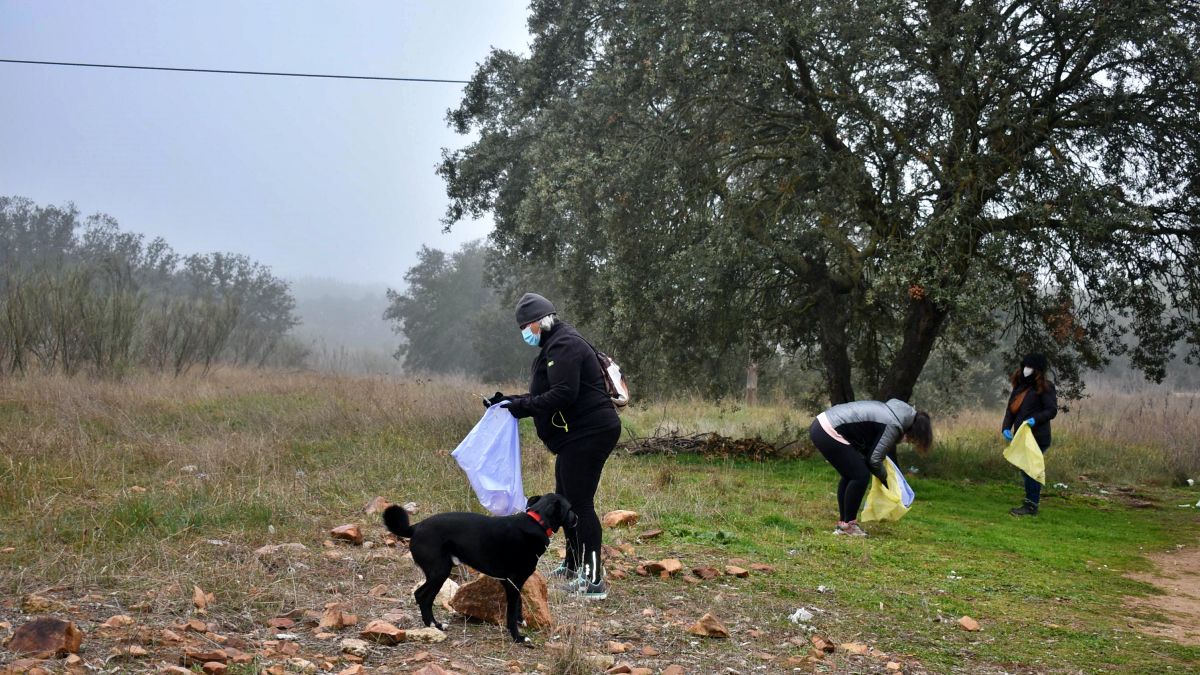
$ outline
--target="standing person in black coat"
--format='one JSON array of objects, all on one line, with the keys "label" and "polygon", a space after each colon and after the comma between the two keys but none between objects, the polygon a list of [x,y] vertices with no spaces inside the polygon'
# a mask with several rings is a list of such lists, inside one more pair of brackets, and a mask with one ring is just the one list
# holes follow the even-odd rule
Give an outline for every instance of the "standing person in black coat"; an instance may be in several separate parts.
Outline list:
[{"label": "standing person in black coat", "polygon": [[[1047,358],[1038,352],[1025,355],[1020,365],[1011,375],[1012,390],[1002,423],[1002,434],[1009,442],[1014,438],[1016,424],[1025,424],[1031,427],[1040,450],[1044,453],[1051,445],[1051,421],[1057,414],[1058,408],[1054,384],[1046,380]],[[1039,509],[1041,484],[1022,471],[1025,491],[1024,505],[1010,510],[1013,516],[1037,516]]]},{"label": "standing person in black coat", "polygon": [[607,392],[603,372],[595,350],[572,326],[558,318],[554,307],[545,297],[527,292],[516,305],[516,320],[526,344],[540,349],[533,363],[529,393],[515,396],[497,394],[488,404],[503,403],[516,418],[532,417],[539,437],[555,457],[555,491],[567,499],[578,518],[576,527],[563,527],[568,549],[564,563],[553,574],[571,580],[570,589],[590,599],[603,599],[608,594],[601,561],[601,525],[594,506],[594,499],[605,462],[615,447],[621,432],[621,424],[613,402]]}]

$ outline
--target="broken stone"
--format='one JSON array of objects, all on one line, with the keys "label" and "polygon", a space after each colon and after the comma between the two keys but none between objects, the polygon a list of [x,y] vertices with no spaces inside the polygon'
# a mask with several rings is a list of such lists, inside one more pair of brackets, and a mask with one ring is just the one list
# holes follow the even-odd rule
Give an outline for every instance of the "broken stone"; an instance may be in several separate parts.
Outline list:
[{"label": "broken stone", "polygon": [[627,675],[633,672],[632,666],[627,663],[623,662],[613,666],[604,672],[609,674],[622,675]]},{"label": "broken stone", "polygon": [[692,573],[699,578],[706,580],[710,580],[720,576],[720,572],[714,568],[705,566],[706,567],[701,567],[693,568]]},{"label": "broken stone", "polygon": [[390,504],[383,496],[377,496],[364,506],[364,513],[367,515],[372,515],[376,513],[380,513],[386,509]]},{"label": "broken stone", "polygon": [[442,642],[446,640],[446,634],[442,631],[434,627],[426,627],[422,628],[405,630],[405,638],[407,642],[411,642],[429,644],[434,644]]},{"label": "broken stone", "polygon": [[198,586],[194,585],[192,600],[194,606],[202,613],[206,611],[208,606],[215,603],[215,596],[211,593],[207,593]]},{"label": "broken stone", "polygon": [[[452,602],[461,587],[457,582],[452,579],[447,579],[439,590],[435,598],[434,603],[444,608],[448,611],[455,611]],[[424,582],[415,583],[411,592],[415,592]]]},{"label": "broken stone", "polygon": [[27,614],[42,614],[66,610],[66,605],[62,602],[34,594],[28,594],[22,598],[21,607],[22,611]]},{"label": "broken stone", "polygon": [[662,671],[661,675],[686,675],[686,672],[681,665],[673,664],[668,666]]},{"label": "broken stone", "polygon": [[643,656],[649,657],[653,657],[659,655],[660,651],[652,647],[647,645],[642,648],[641,652]]},{"label": "broken stone", "polygon": [[643,667],[635,667],[630,671],[631,675],[653,675],[653,671],[651,668]]},{"label": "broken stone", "polygon": [[369,653],[370,647],[367,641],[363,639],[353,638],[344,638],[339,644],[341,651],[345,653],[360,657],[366,657]]},{"label": "broken stone", "polygon": [[689,628],[689,632],[695,635],[716,638],[729,638],[729,633],[726,627],[711,613],[706,613],[694,624]]},{"label": "broken stone", "polygon": [[318,671],[318,667],[313,663],[305,659],[299,658],[293,658],[288,660],[287,664],[289,669],[297,672],[306,673],[313,673]]},{"label": "broken stone", "polygon": [[624,643],[613,641],[607,641],[605,644],[607,651],[612,654],[626,653],[627,647]]},{"label": "broken stone", "polygon": [[293,619],[286,617],[274,617],[266,621],[266,625],[271,628],[282,631],[292,628],[296,623]]},{"label": "broken stone", "polygon": [[385,584],[380,584],[371,588],[368,592],[368,596],[373,597],[382,597],[388,595],[389,587]]},{"label": "broken stone", "polygon": [[192,619],[182,625],[182,630],[193,632],[204,633],[208,631],[207,625],[204,622],[197,619]]},{"label": "broken stone", "polygon": [[662,576],[669,576],[677,573],[682,570],[683,566],[679,559],[669,558],[659,561],[648,562],[638,567],[643,567],[650,574]]},{"label": "broken stone", "polygon": [[254,550],[254,555],[259,558],[271,557],[283,554],[301,554],[308,550],[307,546],[301,543],[284,543],[286,544],[266,545]]},{"label": "broken stone", "polygon": [[29,654],[47,657],[62,657],[69,653],[78,653],[84,633],[72,622],[50,617],[42,617],[25,624],[15,630],[7,646],[9,651],[20,654]]},{"label": "broken stone", "polygon": [[852,654],[860,655],[864,655],[869,652],[869,648],[867,645],[860,643],[844,643],[839,646],[842,650]]},{"label": "broken stone", "polygon": [[329,608],[323,613],[317,627],[335,630],[340,630],[345,627],[357,624],[357,616],[352,614],[346,613],[337,608]]},{"label": "broken stone", "polygon": [[613,528],[621,526],[631,526],[636,524],[639,518],[639,514],[633,511],[623,510],[614,510],[605,514],[602,519],[602,524],[608,528]]},{"label": "broken stone", "polygon": [[369,623],[360,634],[360,638],[384,645],[393,645],[403,640],[405,636],[405,632],[397,627],[384,621],[375,620]]},{"label": "broken stone", "polygon": [[114,615],[104,622],[100,627],[107,629],[118,629],[133,625],[136,621],[134,619],[126,615]]},{"label": "broken stone", "polygon": [[182,656],[180,660],[180,664],[186,667],[197,665],[201,665],[207,662],[214,662],[227,663],[229,659],[228,654],[224,649],[212,649],[206,650],[198,648],[185,648]]},{"label": "broken stone", "polygon": [[753,563],[749,566],[751,570],[767,573],[772,573],[776,569],[772,566],[767,564],[757,563]]},{"label": "broken stone", "polygon": [[174,644],[182,641],[182,637],[170,629],[163,629],[159,634],[159,642],[163,644]]},{"label": "broken stone", "polygon": [[889,661],[885,667],[889,671],[894,672],[898,672],[902,670],[902,666],[899,662],[893,661]]},{"label": "broken stone", "polygon": [[330,532],[331,537],[338,540],[348,541],[354,545],[361,545],[364,540],[362,533],[358,525],[354,524],[348,524],[333,528]]},{"label": "broken stone", "polygon": [[654,529],[638,534],[637,537],[639,539],[646,540],[655,538],[660,536],[665,532],[661,529]]},{"label": "broken stone", "polygon": [[162,667],[159,671],[160,675],[193,675],[193,671],[179,666],[169,665]]},{"label": "broken stone", "polygon": [[836,646],[832,642],[821,636],[817,635],[812,635],[811,640],[814,647],[824,653],[832,653],[836,651]]},{"label": "broken stone", "polygon": [[[478,578],[462,586],[454,595],[449,605],[458,613],[484,621],[500,625],[505,624],[507,603],[505,592],[501,581],[480,574]],[[536,571],[525,583],[522,588],[522,614],[528,626],[534,630],[552,626],[553,621],[548,602],[548,590],[545,579]]]},{"label": "broken stone", "polygon": [[980,624],[970,616],[965,615],[958,620],[958,625],[963,629],[969,632],[976,632],[982,629],[981,628]]},{"label": "broken stone", "polygon": [[337,675],[364,675],[366,671],[361,664],[354,664],[338,672]]},{"label": "broken stone", "polygon": [[749,576],[749,571],[741,567],[734,565],[726,565],[725,570],[725,574],[741,578],[745,578]]},{"label": "broken stone", "polygon": [[207,662],[201,666],[204,673],[208,675],[222,675],[227,672],[228,668],[226,664],[215,661]]}]

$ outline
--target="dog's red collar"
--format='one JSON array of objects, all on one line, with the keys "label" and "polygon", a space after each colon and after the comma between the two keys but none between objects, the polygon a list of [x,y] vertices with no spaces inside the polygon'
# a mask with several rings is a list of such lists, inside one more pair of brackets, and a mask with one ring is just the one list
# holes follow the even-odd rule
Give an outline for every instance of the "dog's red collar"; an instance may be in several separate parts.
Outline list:
[{"label": "dog's red collar", "polygon": [[547,526],[540,515],[533,511],[526,511],[526,514],[530,517],[542,527],[544,527],[548,538],[552,538],[553,534],[553,530]]}]

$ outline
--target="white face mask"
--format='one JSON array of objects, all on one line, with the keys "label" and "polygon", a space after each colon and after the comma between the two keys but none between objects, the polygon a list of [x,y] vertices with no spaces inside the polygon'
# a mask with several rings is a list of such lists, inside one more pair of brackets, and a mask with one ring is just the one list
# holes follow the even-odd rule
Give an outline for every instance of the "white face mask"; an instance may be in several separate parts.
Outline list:
[{"label": "white face mask", "polygon": [[1024,367],[1023,369],[1023,373],[1024,377],[1028,377],[1032,375],[1034,371],[1034,369],[1029,367]]}]

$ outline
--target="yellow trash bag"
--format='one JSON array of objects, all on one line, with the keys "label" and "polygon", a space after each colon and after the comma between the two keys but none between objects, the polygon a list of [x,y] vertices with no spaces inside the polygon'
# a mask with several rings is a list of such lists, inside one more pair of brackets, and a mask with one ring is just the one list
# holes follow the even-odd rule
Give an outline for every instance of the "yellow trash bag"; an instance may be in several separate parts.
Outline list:
[{"label": "yellow trash bag", "polygon": [[1007,461],[1014,465],[1042,485],[1045,485],[1045,466],[1043,453],[1033,435],[1032,430],[1027,424],[1021,423],[1012,441],[1004,451],[1003,455]]},{"label": "yellow trash bag", "polygon": [[877,477],[872,476],[870,489],[866,498],[864,507],[859,517],[860,522],[867,522],[887,520],[899,520],[908,512],[915,496],[895,464],[887,457],[885,465],[889,484],[885,487]]}]

